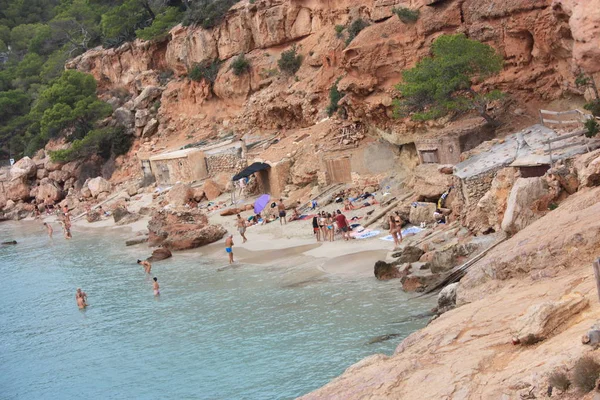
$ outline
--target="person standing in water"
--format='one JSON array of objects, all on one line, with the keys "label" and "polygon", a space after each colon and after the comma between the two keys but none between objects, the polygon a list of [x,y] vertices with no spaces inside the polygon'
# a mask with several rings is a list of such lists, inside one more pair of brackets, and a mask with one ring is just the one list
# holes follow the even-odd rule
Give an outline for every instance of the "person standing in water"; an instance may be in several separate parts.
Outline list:
[{"label": "person standing in water", "polygon": [[157,281],[157,279],[155,276],[153,279],[154,281],[153,286],[154,296],[159,296],[160,294],[160,287]]},{"label": "person standing in water", "polygon": [[138,264],[142,265],[146,274],[150,274],[151,270],[151,264],[149,261],[145,260],[143,261],[138,259],[137,262]]},{"label": "person standing in water", "polygon": [[78,288],[76,292],[76,300],[77,304],[80,309],[83,309],[88,306],[87,301],[87,294],[79,288]]},{"label": "person standing in water", "polygon": [[246,221],[242,218],[241,218],[240,214],[237,214],[237,218],[236,222],[238,230],[240,234],[243,239],[243,242],[241,243],[245,243],[247,240],[246,236],[245,238],[246,225]]},{"label": "person standing in water", "polygon": [[44,227],[46,227],[48,236],[51,238],[52,238],[53,233],[53,229],[49,223],[43,223]]},{"label": "person standing in water", "polygon": [[232,248],[234,244],[233,239],[233,234],[230,234],[227,238],[225,242],[225,250],[229,257],[229,264],[232,264],[234,261]]}]

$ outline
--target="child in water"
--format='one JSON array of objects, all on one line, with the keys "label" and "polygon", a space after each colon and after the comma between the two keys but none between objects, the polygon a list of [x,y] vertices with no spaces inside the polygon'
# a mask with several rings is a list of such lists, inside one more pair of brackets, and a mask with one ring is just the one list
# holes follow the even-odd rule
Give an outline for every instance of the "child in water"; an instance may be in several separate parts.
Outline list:
[{"label": "child in water", "polygon": [[155,276],[153,279],[154,280],[153,287],[154,291],[154,295],[156,296],[160,295],[159,285]]}]

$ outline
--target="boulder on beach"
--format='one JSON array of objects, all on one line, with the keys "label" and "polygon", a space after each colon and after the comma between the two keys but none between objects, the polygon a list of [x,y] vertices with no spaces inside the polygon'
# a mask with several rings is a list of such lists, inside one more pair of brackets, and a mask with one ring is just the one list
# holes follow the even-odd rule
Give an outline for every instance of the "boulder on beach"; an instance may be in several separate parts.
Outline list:
[{"label": "boulder on beach", "polygon": [[394,260],[398,263],[410,263],[419,261],[420,257],[424,254],[424,251],[418,247],[414,246],[406,246],[400,251],[393,254],[391,256],[398,259]]},{"label": "boulder on beach", "polygon": [[125,241],[126,246],[131,246],[141,244],[148,242],[148,237],[146,236],[142,237],[140,237],[127,240]]},{"label": "boulder on beach", "polygon": [[108,181],[101,177],[96,177],[88,181],[87,185],[93,197],[97,197],[100,193],[107,192],[111,192],[112,185]]},{"label": "boulder on beach", "polygon": [[221,225],[210,225],[207,217],[201,210],[195,209],[190,209],[183,211],[176,211],[160,210],[155,212],[148,224],[149,236],[149,244],[152,246],[161,246],[166,247],[172,250],[184,250],[198,247],[218,241],[225,235],[226,231]]},{"label": "boulder on beach", "polygon": [[151,256],[146,260],[152,262],[163,260],[172,257],[172,254],[170,250],[166,248],[158,248],[153,251]]},{"label": "boulder on beach", "polygon": [[172,206],[179,207],[186,205],[190,200],[193,196],[193,192],[190,185],[188,184],[177,183],[171,188],[167,194],[167,199],[168,203]]},{"label": "boulder on beach", "polygon": [[374,273],[375,277],[379,280],[384,280],[399,279],[405,276],[409,273],[411,268],[409,264],[401,265],[397,262],[388,263],[384,261],[376,261],[374,268]]},{"label": "boulder on beach", "polygon": [[207,179],[204,183],[202,190],[203,190],[204,194],[209,201],[211,201],[215,199],[220,196],[221,192],[221,190],[219,186],[213,180],[209,179]]}]

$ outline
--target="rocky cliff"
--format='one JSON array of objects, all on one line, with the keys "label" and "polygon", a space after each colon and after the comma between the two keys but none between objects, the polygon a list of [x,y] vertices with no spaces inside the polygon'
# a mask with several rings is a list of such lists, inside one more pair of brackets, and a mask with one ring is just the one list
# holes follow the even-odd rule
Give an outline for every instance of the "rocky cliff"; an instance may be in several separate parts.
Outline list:
[{"label": "rocky cliff", "polygon": [[[158,132],[161,137],[208,137],[224,130],[240,133],[255,130],[307,128],[325,117],[329,88],[339,79],[338,88],[346,94],[341,103],[351,119],[381,130],[387,138],[399,144],[412,141],[414,132],[427,128],[409,121],[391,119],[391,102],[402,71],[428,53],[431,42],[440,34],[460,32],[491,45],[500,51],[506,61],[504,72],[481,85],[496,85],[509,94],[513,105],[535,113],[535,107],[566,95],[581,95],[572,82],[580,67],[589,73],[600,72],[598,22],[600,17],[590,2],[573,0],[512,0],[500,2],[492,0],[410,0],[258,0],[252,3],[242,1],[232,8],[222,24],[210,30],[178,26],[172,29],[168,39],[161,43],[133,42],[111,50],[94,49],[71,61],[67,66],[94,74],[103,90],[122,88],[137,96],[146,86],[159,86],[163,89],[158,116]],[[194,64],[216,59],[223,62],[212,90],[206,82],[193,82],[184,77]],[[294,44],[303,58],[302,66],[293,78],[278,73],[277,62],[281,53]],[[346,45],[348,32],[336,33],[335,25],[348,26],[359,17],[370,24]],[[399,6],[420,10],[419,20],[412,24],[403,23],[391,10]],[[251,64],[250,73],[236,76],[231,69],[232,57],[245,53]]]}]

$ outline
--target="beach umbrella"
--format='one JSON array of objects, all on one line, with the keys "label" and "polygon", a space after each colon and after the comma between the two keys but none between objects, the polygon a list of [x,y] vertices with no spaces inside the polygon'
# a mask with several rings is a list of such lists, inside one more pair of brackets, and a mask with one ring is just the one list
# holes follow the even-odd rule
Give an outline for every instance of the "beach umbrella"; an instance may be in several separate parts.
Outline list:
[{"label": "beach umbrella", "polygon": [[254,210],[255,214],[259,214],[267,205],[268,204],[270,199],[270,195],[266,194],[264,194],[257,199],[254,204]]}]

